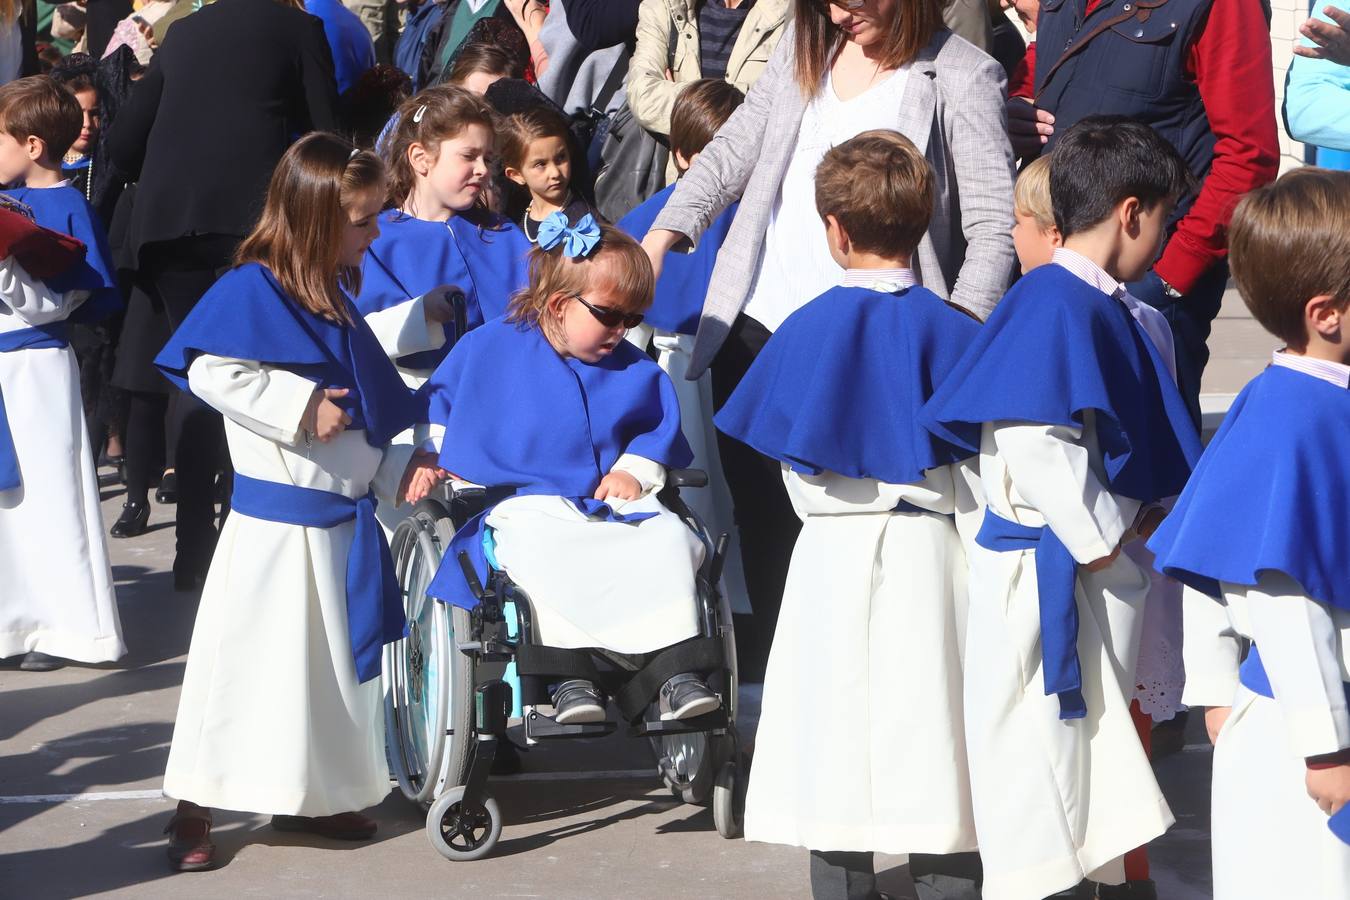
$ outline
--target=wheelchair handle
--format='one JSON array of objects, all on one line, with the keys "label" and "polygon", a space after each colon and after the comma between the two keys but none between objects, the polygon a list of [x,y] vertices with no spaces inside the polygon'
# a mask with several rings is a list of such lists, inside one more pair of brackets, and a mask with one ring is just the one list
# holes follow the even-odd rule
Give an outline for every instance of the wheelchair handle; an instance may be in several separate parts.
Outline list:
[{"label": "wheelchair handle", "polygon": [[707,486],[709,481],[708,475],[705,471],[696,469],[673,469],[668,472],[666,482],[667,486],[677,488],[702,488]]}]

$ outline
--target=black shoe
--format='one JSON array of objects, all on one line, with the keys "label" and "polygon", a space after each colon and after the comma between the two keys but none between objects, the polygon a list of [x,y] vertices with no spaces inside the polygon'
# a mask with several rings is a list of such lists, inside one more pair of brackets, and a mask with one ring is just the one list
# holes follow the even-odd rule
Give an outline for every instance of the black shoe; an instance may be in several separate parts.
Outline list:
[{"label": "black shoe", "polygon": [[659,707],[661,721],[683,720],[710,713],[718,709],[721,704],[719,697],[696,674],[685,673],[671,678],[661,688],[659,694]]},{"label": "black shoe", "polygon": [[1157,900],[1158,896],[1155,883],[1150,879],[1134,880],[1118,885],[1098,884],[1097,889],[1097,900]]},{"label": "black shoe", "polygon": [[148,504],[140,501],[128,501],[123,504],[123,510],[118,519],[110,529],[110,536],[114,538],[129,538],[141,535],[147,531],[150,512]]},{"label": "black shoe", "polygon": [[19,667],[21,671],[36,672],[42,672],[51,671],[62,668],[66,664],[64,659],[36,651],[31,651],[25,655]]},{"label": "black shoe", "polygon": [[170,472],[163,475],[155,494],[156,503],[167,505],[177,504],[178,498],[178,492],[175,472]]},{"label": "black shoe", "polygon": [[554,719],[559,724],[582,724],[603,722],[606,718],[603,696],[592,682],[580,679],[572,679],[561,683],[554,692],[552,700],[555,711]]}]

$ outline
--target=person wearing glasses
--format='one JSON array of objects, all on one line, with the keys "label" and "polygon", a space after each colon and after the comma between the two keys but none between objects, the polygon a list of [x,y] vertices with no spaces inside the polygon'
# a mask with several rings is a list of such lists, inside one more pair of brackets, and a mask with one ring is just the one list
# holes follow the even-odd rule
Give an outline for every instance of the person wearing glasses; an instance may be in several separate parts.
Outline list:
[{"label": "person wearing glasses", "polygon": [[[983,318],[990,313],[1008,285],[1016,257],[1011,240],[1013,167],[1003,111],[1004,71],[995,61],[943,27],[938,0],[796,0],[794,16],[766,69],[737,110],[681,180],[643,242],[659,275],[666,252],[696,244],[721,211],[739,198],[740,206],[714,266],[687,377],[696,378],[711,366],[714,404],[721,408],[771,334],[788,315],[841,280],[843,272],[828,253],[814,199],[815,170],[828,149],[873,128],[897,131],[921,148],[934,171],[935,208],[912,265],[921,285]],[[799,522],[788,499],[777,462],[721,434],[718,447],[736,509],[754,621],[737,623],[738,657],[745,677],[762,676]]]},{"label": "person wearing glasses", "polygon": [[[652,302],[655,284],[647,257],[633,239],[587,214],[574,224],[558,211],[541,222],[538,247],[531,252],[529,285],[511,299],[507,314],[463,335],[425,386],[431,424],[445,426],[439,461],[446,470],[487,489],[488,509],[461,528],[427,590],[428,596],[467,608],[476,604],[459,563],[460,553],[468,554],[482,583],[487,583],[489,559],[530,596],[535,636],[543,646],[566,649],[595,648],[621,654],[645,654],[678,644],[699,635],[696,573],[705,555],[698,537],[657,498],[669,470],[689,466],[693,456],[680,427],[679,402],[672,383],[651,358],[623,339],[627,330],[639,326]],[[696,672],[674,674],[658,691],[662,720],[686,719],[716,710],[721,702]],[[604,721],[605,697],[593,681],[572,677],[553,686],[554,719],[563,725]]]}]

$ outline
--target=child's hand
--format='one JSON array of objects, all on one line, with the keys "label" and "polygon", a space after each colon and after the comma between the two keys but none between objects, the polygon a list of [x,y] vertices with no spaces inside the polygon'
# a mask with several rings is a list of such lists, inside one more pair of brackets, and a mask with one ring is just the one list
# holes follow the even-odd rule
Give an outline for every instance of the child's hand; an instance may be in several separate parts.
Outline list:
[{"label": "child's hand", "polygon": [[1221,706],[1217,707],[1209,707],[1205,710],[1204,717],[1207,733],[1212,745],[1216,745],[1220,732],[1232,711],[1231,706]]},{"label": "child's hand", "polygon": [[441,285],[427,292],[423,298],[424,315],[428,324],[444,324],[453,320],[454,310],[451,297],[463,293],[456,285]]},{"label": "child's hand", "polygon": [[616,500],[627,501],[637,499],[641,494],[642,490],[641,485],[635,477],[625,472],[617,471],[612,471],[602,480],[595,493],[595,499],[603,501],[608,500]]},{"label": "child's hand", "polygon": [[348,395],[349,389],[329,388],[330,389],[315,390],[301,420],[301,428],[323,442],[328,442],[346,429],[353,419],[332,401]]},{"label": "child's hand", "polygon": [[1326,768],[1308,769],[1306,775],[1306,785],[1308,794],[1317,804],[1321,810],[1329,816],[1336,813],[1350,801],[1350,764],[1342,764]]},{"label": "child's hand", "polygon": [[1108,567],[1119,557],[1121,550],[1121,546],[1117,545],[1115,549],[1108,555],[1086,564],[1081,564],[1080,568],[1089,572],[1100,572]]},{"label": "child's hand", "polygon": [[402,477],[396,497],[398,503],[416,503],[427,496],[444,479],[449,477],[449,473],[438,465],[436,453],[419,450],[414,452]]}]

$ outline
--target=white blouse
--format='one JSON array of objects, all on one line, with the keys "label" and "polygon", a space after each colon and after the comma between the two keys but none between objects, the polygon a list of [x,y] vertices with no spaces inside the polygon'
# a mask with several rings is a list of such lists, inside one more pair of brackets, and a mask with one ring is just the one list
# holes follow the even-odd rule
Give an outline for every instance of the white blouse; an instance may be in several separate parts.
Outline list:
[{"label": "white blouse", "polygon": [[828,289],[841,283],[843,272],[830,255],[821,218],[815,209],[815,171],[829,149],[866,131],[876,129],[895,129],[908,78],[908,66],[901,67],[857,96],[845,101],[837,97],[829,71],[823,78],[822,87],[809,102],[803,114],[794,149],[778,192],[767,229],[756,278],[743,312],[773,332],[793,312]]}]

